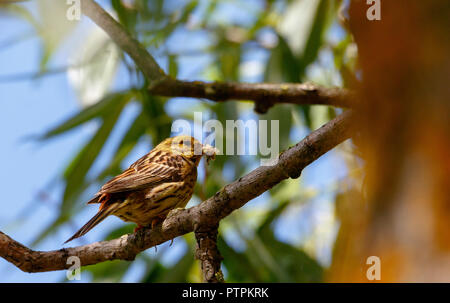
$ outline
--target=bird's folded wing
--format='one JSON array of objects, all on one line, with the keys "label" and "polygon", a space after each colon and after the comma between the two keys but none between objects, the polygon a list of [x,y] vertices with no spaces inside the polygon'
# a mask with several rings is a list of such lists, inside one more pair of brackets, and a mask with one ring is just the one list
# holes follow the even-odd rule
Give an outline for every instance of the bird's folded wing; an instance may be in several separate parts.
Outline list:
[{"label": "bird's folded wing", "polygon": [[132,166],[119,175],[113,178],[102,187],[98,194],[109,193],[114,193],[137,190],[169,181],[176,181],[179,177],[179,169],[162,163],[151,162],[138,166]]}]

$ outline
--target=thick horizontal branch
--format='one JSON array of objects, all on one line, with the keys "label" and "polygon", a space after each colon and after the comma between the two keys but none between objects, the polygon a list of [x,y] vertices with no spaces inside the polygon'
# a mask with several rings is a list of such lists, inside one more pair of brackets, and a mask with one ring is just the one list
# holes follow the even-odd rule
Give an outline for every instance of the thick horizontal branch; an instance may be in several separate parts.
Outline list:
[{"label": "thick horizontal branch", "polygon": [[239,83],[216,82],[212,83],[197,81],[183,81],[173,79],[167,76],[144,46],[136,40],[116,21],[93,0],[82,0],[82,12],[106,32],[117,45],[131,57],[150,82],[149,92],[155,95],[171,97],[184,97],[205,98],[213,101],[244,100],[255,101],[255,112],[264,113],[276,103],[287,103],[303,105],[327,105],[339,107],[352,108],[354,104],[354,97],[349,91],[339,88],[327,88],[307,83],[303,84]]},{"label": "thick horizontal branch", "polygon": [[347,90],[340,88],[327,88],[315,85],[311,83],[298,84],[292,83],[286,84],[264,83],[248,83],[216,82],[210,83],[199,81],[184,81],[167,78],[149,88],[150,93],[161,96],[174,97],[184,97],[205,98],[211,100],[220,102],[230,100],[252,100],[255,104],[255,110],[260,113],[264,113],[273,105],[279,103],[286,103],[302,105],[326,105],[351,108],[354,106],[355,100],[354,96]]},{"label": "thick horizontal branch", "polygon": [[12,263],[22,270],[28,272],[40,272],[66,269],[72,265],[67,263],[67,258],[71,256],[79,256],[82,266],[94,264],[109,260],[121,259],[126,260],[133,260],[137,254],[149,248],[190,232],[195,231],[201,232],[205,226],[217,226],[220,220],[279,183],[288,178],[298,178],[305,167],[331,149],[351,136],[353,132],[351,111],[347,111],[324,125],[310,134],[299,143],[280,154],[278,162],[271,166],[262,166],[221,189],[213,196],[196,206],[185,210],[177,210],[171,213],[162,224],[156,226],[152,229],[143,229],[133,234],[128,234],[114,240],[98,242],[92,244],[46,252],[40,251],[34,251],[15,241],[6,235],[0,232],[0,256]]}]

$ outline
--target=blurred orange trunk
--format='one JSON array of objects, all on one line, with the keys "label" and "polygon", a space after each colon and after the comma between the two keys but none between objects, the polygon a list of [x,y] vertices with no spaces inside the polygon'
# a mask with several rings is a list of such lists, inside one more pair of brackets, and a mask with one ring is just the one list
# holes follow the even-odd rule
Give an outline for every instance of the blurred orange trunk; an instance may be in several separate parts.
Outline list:
[{"label": "blurred orange trunk", "polygon": [[370,5],[364,1],[353,0],[350,6],[349,26],[358,47],[360,68],[362,72],[361,86],[357,88],[362,103],[358,122],[362,133],[355,141],[362,151],[366,164],[366,176],[363,199],[355,195],[347,198],[346,211],[341,215],[342,225],[336,244],[328,280],[335,282],[368,282],[366,261],[369,256],[380,257],[381,273],[381,282],[407,282],[450,281],[450,84],[450,0],[407,0],[381,1],[381,21],[369,21],[365,15]]}]

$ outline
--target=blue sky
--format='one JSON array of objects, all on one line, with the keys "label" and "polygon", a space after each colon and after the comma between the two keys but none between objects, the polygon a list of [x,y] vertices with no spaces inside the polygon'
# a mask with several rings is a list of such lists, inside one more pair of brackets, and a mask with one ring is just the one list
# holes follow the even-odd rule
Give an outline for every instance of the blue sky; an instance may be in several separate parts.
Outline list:
[{"label": "blue sky", "polygon": [[[38,200],[37,196],[42,189],[57,176],[75,151],[70,152],[67,146],[76,146],[83,141],[83,132],[74,133],[44,144],[36,143],[24,140],[27,136],[40,133],[59,122],[65,117],[77,111],[78,107],[74,93],[69,87],[65,74],[55,74],[36,81],[26,81],[0,82],[0,124],[2,144],[0,151],[0,156],[2,168],[0,172],[1,187],[4,194],[1,205],[0,226],[1,230],[23,244],[28,244],[55,214],[52,210],[52,205],[46,205]],[[0,49],[0,56],[1,76],[6,75],[36,71],[39,61],[39,40],[34,38]],[[40,275],[23,274],[15,268],[2,260],[0,264],[0,282],[53,281],[61,277],[61,273],[47,273]],[[1,37],[5,40],[30,30],[29,26],[25,23],[12,18],[0,18],[0,27],[10,29],[7,34]],[[31,205],[33,206],[32,216],[28,216],[24,222],[14,222],[17,217]],[[42,244],[41,249],[56,249],[55,245],[47,244]],[[57,202],[58,196],[56,192],[52,198]]]},{"label": "blue sky", "polygon": [[[58,178],[65,167],[81,146],[91,135],[96,125],[87,125],[51,140],[40,142],[30,139],[30,135],[39,135],[79,111],[80,105],[65,73],[57,73],[36,79],[26,79],[11,81],[6,81],[10,75],[37,72],[40,60],[40,41],[35,37],[13,44],[4,42],[30,32],[32,28],[27,23],[14,18],[2,17],[0,21],[0,28],[6,29],[0,40],[0,127],[2,147],[0,151],[2,201],[0,205],[0,230],[28,246],[42,230],[56,217],[63,187]],[[297,211],[299,216],[289,217],[277,223],[275,230],[278,237],[284,241],[297,243],[309,233],[311,228],[319,223],[324,212],[328,214],[333,211],[329,201],[333,192],[327,192]],[[325,187],[346,175],[346,167],[335,152],[326,155],[306,169],[301,180],[308,187]],[[24,273],[4,260],[0,258],[0,282],[56,282],[65,280],[65,272],[56,272],[33,274]],[[114,145],[136,111],[131,105],[121,117],[117,127],[96,165],[106,164]],[[64,241],[75,230],[66,225],[33,249],[50,250],[61,248]],[[123,223],[117,218],[110,218],[102,223],[102,228],[94,229],[82,240],[73,244],[84,244],[100,240],[113,227]],[[180,60],[180,77],[188,79],[197,72],[194,67],[209,61],[208,55],[201,57],[190,57]],[[173,262],[185,247],[183,240],[176,240],[174,245],[166,251],[164,258],[168,263]],[[97,211],[92,207],[87,207],[72,220],[78,228]],[[128,165],[150,149],[150,142],[142,142],[127,159]],[[141,273],[139,264],[135,264],[125,278],[128,282],[137,281]],[[51,62],[50,67],[67,66],[66,56],[59,54]],[[245,56],[245,60],[265,60],[265,53],[252,53]],[[305,129],[299,129],[291,135],[297,141],[307,134]],[[177,112],[181,103],[176,101],[168,103],[168,111]],[[193,37],[197,46],[207,42],[207,36]],[[122,79],[127,77],[124,69],[120,66],[117,78]],[[223,9],[227,18],[230,14],[239,19],[239,15],[234,15],[232,9]],[[123,85],[117,79],[111,90],[119,89]],[[249,77],[246,81],[257,81],[260,77]],[[191,100],[187,103],[192,107],[197,101]],[[174,36],[174,45],[180,45]],[[292,229],[299,232],[285,232]],[[329,258],[329,253],[322,258]],[[146,253],[154,254],[153,250]],[[187,33],[180,33],[180,37]]]}]

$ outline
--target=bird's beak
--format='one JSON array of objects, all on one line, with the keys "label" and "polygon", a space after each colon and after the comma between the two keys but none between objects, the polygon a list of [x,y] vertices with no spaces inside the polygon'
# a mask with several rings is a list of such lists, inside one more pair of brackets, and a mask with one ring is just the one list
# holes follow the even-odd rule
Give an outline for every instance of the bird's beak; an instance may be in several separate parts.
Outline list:
[{"label": "bird's beak", "polygon": [[202,151],[203,155],[207,156],[206,157],[207,164],[209,164],[210,161],[215,159],[216,153],[217,155],[220,151],[216,148],[210,145],[206,144],[204,146],[203,144]]}]

